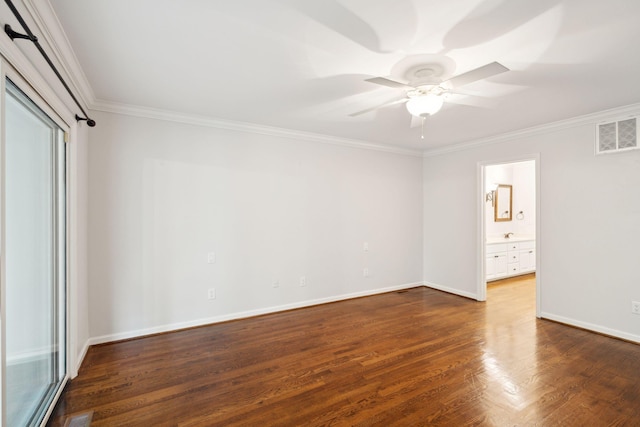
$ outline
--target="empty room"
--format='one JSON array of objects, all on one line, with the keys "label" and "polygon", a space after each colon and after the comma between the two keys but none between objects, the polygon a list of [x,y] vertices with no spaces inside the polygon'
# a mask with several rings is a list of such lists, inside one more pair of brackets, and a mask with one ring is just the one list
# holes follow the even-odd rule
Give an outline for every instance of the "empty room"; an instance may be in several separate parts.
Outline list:
[{"label": "empty room", "polygon": [[635,0],[458,0],[446,3],[423,0],[137,0],[4,0],[0,5],[0,287],[1,426],[430,426],[636,425],[640,403],[640,221],[640,57],[634,44],[640,39],[640,3]]}]

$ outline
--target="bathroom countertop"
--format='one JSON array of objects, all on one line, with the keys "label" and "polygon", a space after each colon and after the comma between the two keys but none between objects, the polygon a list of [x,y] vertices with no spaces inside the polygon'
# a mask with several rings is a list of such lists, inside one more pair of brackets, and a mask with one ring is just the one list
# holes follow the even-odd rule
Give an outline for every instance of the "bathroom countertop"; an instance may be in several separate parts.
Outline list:
[{"label": "bathroom countertop", "polygon": [[502,235],[487,236],[485,240],[486,244],[505,243],[513,242],[528,241],[535,240],[535,235],[525,234],[519,235],[513,235],[508,238],[506,238]]}]

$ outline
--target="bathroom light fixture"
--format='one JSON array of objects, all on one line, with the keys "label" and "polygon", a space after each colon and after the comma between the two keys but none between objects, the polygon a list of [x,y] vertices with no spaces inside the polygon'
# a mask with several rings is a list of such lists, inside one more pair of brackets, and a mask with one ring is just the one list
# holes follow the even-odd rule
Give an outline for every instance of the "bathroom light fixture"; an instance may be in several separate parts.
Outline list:
[{"label": "bathroom light fixture", "polygon": [[494,183],[491,184],[487,183],[486,187],[485,202],[491,202],[491,206],[495,208],[495,196],[498,186],[498,184]]},{"label": "bathroom light fixture", "polygon": [[414,96],[409,99],[406,104],[407,109],[412,116],[425,117],[435,114],[442,108],[444,101],[441,95],[427,94],[426,95]]},{"label": "bathroom light fixture", "polygon": [[494,207],[494,195],[495,191],[490,191],[486,193],[485,198],[485,202],[491,202],[492,207]]}]

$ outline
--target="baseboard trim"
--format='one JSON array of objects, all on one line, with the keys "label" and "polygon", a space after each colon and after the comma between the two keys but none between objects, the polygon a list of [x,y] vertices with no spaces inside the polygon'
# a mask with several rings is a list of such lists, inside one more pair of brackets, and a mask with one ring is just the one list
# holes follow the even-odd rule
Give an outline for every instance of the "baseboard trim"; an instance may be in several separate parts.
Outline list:
[{"label": "baseboard trim", "polygon": [[541,312],[541,318],[575,327],[589,331],[635,343],[640,345],[640,336],[609,328],[602,326],[565,317],[546,312]]},{"label": "baseboard trim", "polygon": [[474,293],[463,291],[453,288],[425,281],[423,284],[423,286],[437,290],[460,296],[478,301],[478,296]]},{"label": "baseboard trim", "polygon": [[90,343],[90,339],[88,339],[83,346],[79,354],[77,354],[75,366],[72,367],[73,371],[69,374],[71,379],[75,378],[78,374],[80,368],[87,354],[89,348],[91,344]]},{"label": "baseboard trim", "polygon": [[[90,338],[87,342],[86,349],[90,346],[124,340],[139,338],[146,336],[213,324],[291,310],[357,298],[397,291],[416,287],[423,286],[423,282],[416,282],[372,290],[370,290],[311,300],[271,307],[234,313],[184,322],[163,325],[155,327],[141,329],[120,333],[104,335]],[[86,351],[85,349],[82,360]]]}]

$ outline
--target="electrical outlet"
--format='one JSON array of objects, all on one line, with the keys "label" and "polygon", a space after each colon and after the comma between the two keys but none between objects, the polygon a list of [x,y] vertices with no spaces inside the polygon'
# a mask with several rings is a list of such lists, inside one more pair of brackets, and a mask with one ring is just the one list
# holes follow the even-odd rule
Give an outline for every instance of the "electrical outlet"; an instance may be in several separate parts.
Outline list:
[{"label": "electrical outlet", "polygon": [[215,288],[209,288],[208,291],[207,296],[209,300],[215,299],[216,297]]},{"label": "electrical outlet", "polygon": [[279,281],[278,280],[274,280],[272,284],[273,289],[274,288],[278,288],[280,285]]},{"label": "electrical outlet", "polygon": [[363,277],[368,278],[370,277],[369,269],[368,268],[364,268],[363,271]]},{"label": "electrical outlet", "polygon": [[640,302],[636,301],[632,301],[632,313],[635,314],[640,315]]},{"label": "electrical outlet", "polygon": [[215,252],[209,252],[207,255],[207,262],[208,264],[212,264],[216,262],[216,256]]},{"label": "electrical outlet", "polygon": [[369,246],[368,242],[364,242],[363,245],[363,250],[364,252],[368,252],[369,250]]},{"label": "electrical outlet", "polygon": [[306,276],[302,276],[300,277],[300,281],[299,283],[301,287],[305,287],[306,285]]}]

